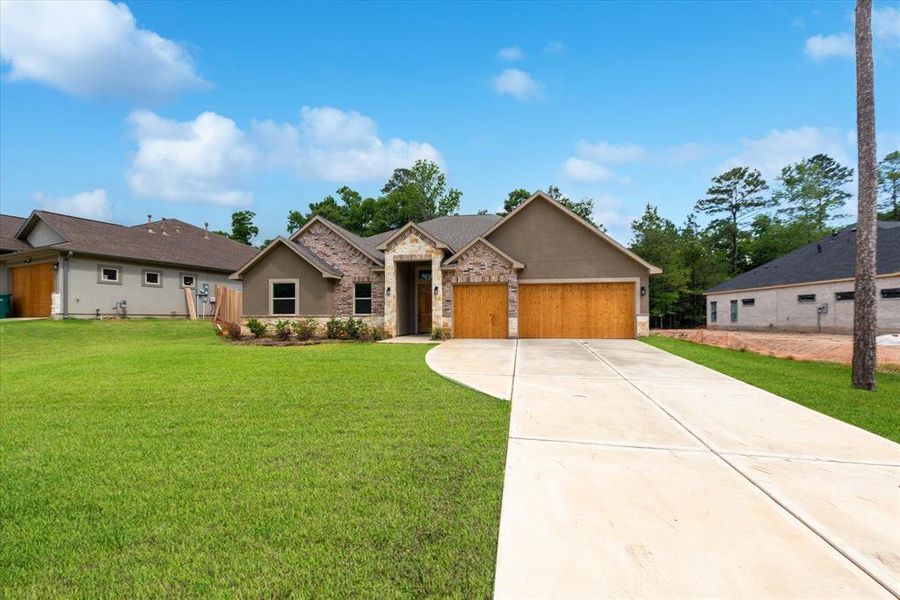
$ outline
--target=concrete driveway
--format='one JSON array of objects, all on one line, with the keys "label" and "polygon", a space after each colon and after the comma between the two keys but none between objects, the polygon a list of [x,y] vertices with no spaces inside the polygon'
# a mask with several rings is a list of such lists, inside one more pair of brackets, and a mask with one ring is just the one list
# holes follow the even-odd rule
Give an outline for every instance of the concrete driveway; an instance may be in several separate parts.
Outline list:
[{"label": "concrete driveway", "polygon": [[635,340],[451,340],[430,351],[426,359],[432,369],[461,383],[512,402],[495,583],[496,597],[641,597],[848,598],[893,597],[900,592],[900,445]]}]

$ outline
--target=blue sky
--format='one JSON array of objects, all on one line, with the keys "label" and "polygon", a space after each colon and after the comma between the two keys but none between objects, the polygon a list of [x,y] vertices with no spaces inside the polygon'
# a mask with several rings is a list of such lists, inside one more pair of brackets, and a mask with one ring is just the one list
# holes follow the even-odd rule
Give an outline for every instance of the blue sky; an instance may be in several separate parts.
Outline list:
[{"label": "blue sky", "polygon": [[[232,210],[252,208],[264,239],[283,232],[288,209],[303,208],[346,183],[366,194],[376,194],[392,169],[420,157],[437,159],[463,194],[463,212],[497,208],[512,188],[539,189],[555,182],[570,197],[595,197],[598,217],[619,240],[628,241],[630,221],[649,202],[680,223],[715,174],[736,163],[758,167],[771,182],[782,165],[824,151],[855,167],[855,101],[851,2],[730,3],[425,4],[99,3],[91,5],[3,2],[0,20],[0,209],[20,216],[39,206],[128,223],[139,223],[149,213],[227,228]],[[875,2],[877,120],[880,156],[900,145],[900,3]]]}]

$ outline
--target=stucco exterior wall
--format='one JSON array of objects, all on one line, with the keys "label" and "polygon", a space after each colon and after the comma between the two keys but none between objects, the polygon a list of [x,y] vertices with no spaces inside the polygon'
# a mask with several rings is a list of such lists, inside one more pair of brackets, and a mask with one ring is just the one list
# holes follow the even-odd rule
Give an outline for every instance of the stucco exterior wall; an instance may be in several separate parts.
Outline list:
[{"label": "stucco exterior wall", "polygon": [[[641,286],[649,289],[649,273],[648,269],[599,236],[590,231],[570,216],[542,200],[535,200],[515,214],[507,223],[489,235],[486,239],[526,266],[518,275],[519,279],[591,279],[625,277],[639,277]],[[649,293],[641,298],[640,314],[649,314]]]},{"label": "stucco exterior wall", "polygon": [[[801,331],[814,332],[818,330],[817,315],[823,332],[852,332],[854,302],[850,300],[835,300],[836,292],[853,291],[854,285],[852,280],[838,282],[818,283],[777,288],[727,293],[709,294],[706,299],[707,325],[710,329],[731,329]],[[879,292],[877,302],[878,331],[885,333],[900,332],[900,299],[883,299]],[[877,289],[900,287],[900,276],[878,277],[876,285]],[[730,319],[730,300],[737,300],[738,318],[734,323]],[[805,303],[798,302],[797,296],[802,294],[816,294],[815,302]],[[718,317],[716,322],[711,321],[711,304],[714,300],[718,303]],[[827,312],[818,316],[817,308],[827,304]],[[754,306],[744,306],[742,300],[753,298]]]},{"label": "stucco exterior wall", "polygon": [[[241,281],[228,280],[228,273],[216,273],[193,269],[146,263],[127,262],[111,258],[74,256],[69,261],[69,279],[68,308],[70,318],[93,318],[98,308],[101,316],[114,316],[116,301],[127,300],[127,316],[184,316],[188,314],[184,292],[180,284],[181,273],[196,275],[196,290],[201,289],[204,283],[209,285],[210,296],[214,295],[216,285],[241,290]],[[98,283],[98,265],[120,267],[120,284]],[[162,272],[162,287],[147,287],[143,285],[143,269],[150,269]],[[206,314],[211,314],[211,306],[208,302],[205,307]],[[62,278],[63,268],[59,269],[58,280]]]},{"label": "stucco exterior wall", "polygon": [[58,234],[55,230],[42,220],[38,220],[28,235],[26,239],[33,247],[38,247],[63,242],[66,240]]},{"label": "stucco exterior wall", "polygon": [[344,276],[333,287],[332,314],[342,318],[354,317],[354,283],[372,283],[372,316],[378,317],[377,322],[383,316],[385,302],[384,293],[385,289],[384,274],[372,260],[326,226],[317,221],[303,232],[297,240],[309,248],[322,259],[342,272]]},{"label": "stucco exterior wall", "polygon": [[269,296],[271,279],[299,279],[299,291],[298,314],[306,316],[324,316],[332,314],[332,283],[317,270],[286,246],[280,245],[263,257],[243,274],[243,315],[247,317],[270,316]]}]

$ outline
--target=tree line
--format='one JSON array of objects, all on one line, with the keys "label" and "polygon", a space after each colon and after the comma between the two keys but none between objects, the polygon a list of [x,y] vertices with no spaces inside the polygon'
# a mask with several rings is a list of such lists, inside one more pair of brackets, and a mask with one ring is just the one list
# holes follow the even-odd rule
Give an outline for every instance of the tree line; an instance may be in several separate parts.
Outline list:
[{"label": "tree line", "polygon": [[[846,217],[844,207],[851,194],[846,190],[855,172],[824,153],[800,161],[785,166],[770,187],[758,170],[745,166],[735,167],[713,178],[705,196],[696,201],[692,211],[680,226],[659,214],[657,206],[648,203],[641,218],[632,223],[633,241],[631,247],[636,254],[664,270],[650,281],[650,324],[655,327],[694,327],[705,323],[705,304],[703,292],[713,286],[812,242],[831,232],[836,221]],[[900,220],[900,150],[885,155],[878,168],[880,220]],[[698,224],[698,215],[706,215],[711,220],[704,228]]]}]

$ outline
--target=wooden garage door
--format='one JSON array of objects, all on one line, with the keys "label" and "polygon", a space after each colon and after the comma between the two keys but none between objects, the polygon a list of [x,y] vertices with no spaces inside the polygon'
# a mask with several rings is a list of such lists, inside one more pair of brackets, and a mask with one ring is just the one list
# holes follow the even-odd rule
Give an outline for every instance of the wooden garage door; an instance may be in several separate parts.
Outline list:
[{"label": "wooden garage door", "polygon": [[521,284],[519,288],[519,338],[633,338],[635,333],[635,284],[631,282],[609,283]]},{"label": "wooden garage door", "polygon": [[454,319],[453,324],[454,337],[461,338],[508,338],[508,291],[507,284],[502,284],[455,284],[453,290]]},{"label": "wooden garage door", "polygon": [[34,265],[11,268],[12,278],[12,307],[14,315],[18,317],[49,317],[51,313],[51,298],[54,288],[54,272],[51,263],[43,263]]}]

